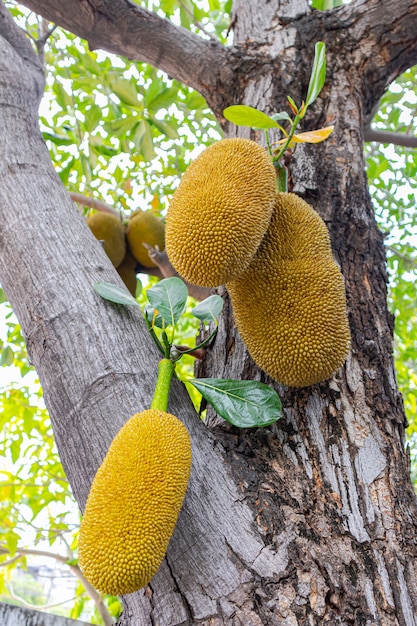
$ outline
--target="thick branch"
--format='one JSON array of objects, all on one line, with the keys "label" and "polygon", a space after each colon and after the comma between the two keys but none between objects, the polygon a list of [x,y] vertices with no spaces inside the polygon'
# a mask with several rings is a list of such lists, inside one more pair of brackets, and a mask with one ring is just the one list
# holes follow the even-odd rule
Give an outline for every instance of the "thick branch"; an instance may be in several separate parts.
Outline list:
[{"label": "thick branch", "polygon": [[208,41],[181,27],[176,26],[166,19],[160,17],[153,12],[134,4],[128,0],[90,0],[86,3],[82,0],[23,0],[24,5],[86,40],[92,49],[100,48],[127,58],[146,62],[166,72],[170,76],[196,89],[204,94],[209,86],[213,87],[220,73],[225,71],[229,53],[225,47],[213,40]]},{"label": "thick branch", "polygon": [[[361,84],[355,84],[356,89],[362,90],[364,105],[364,112],[367,117],[390,83],[408,68],[417,63],[417,40],[415,36],[417,28],[417,3],[413,0],[355,0],[335,11],[325,12],[322,18],[325,23],[326,35],[330,51],[333,45],[339,49],[342,41],[346,59],[340,59],[340,67],[347,67],[346,58],[350,58],[351,67],[359,69],[362,79]],[[334,79],[337,78],[338,67],[333,67]]]}]

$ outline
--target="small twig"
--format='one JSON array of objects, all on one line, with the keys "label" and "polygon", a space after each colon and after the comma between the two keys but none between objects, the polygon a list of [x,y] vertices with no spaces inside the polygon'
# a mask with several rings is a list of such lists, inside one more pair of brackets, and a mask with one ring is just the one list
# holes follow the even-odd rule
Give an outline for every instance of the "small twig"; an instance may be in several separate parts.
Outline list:
[{"label": "small twig", "polygon": [[115,215],[119,217],[119,213],[113,208],[109,205],[103,202],[92,197],[88,197],[81,194],[77,192],[69,192],[70,197],[75,203],[84,205],[102,212],[109,213]]},{"label": "small twig", "polygon": [[417,261],[413,259],[410,259],[406,254],[402,253],[399,251],[393,246],[388,245],[387,244],[386,249],[391,251],[394,254],[405,261],[405,262],[409,264],[413,267],[417,267]]},{"label": "small twig", "polygon": [[12,583],[9,583],[9,590],[10,594],[13,598],[17,600],[26,608],[33,610],[47,611],[48,609],[53,608],[57,606],[60,606],[69,602],[76,599],[76,596],[75,596],[64,601],[54,603],[45,605],[35,605],[30,603],[25,600],[14,591]]},{"label": "small twig", "polygon": [[[115,621],[108,611],[108,610],[103,601],[102,595],[96,591],[86,579],[82,573],[78,565],[72,565],[68,563],[68,558],[62,555],[42,550],[18,548],[15,553],[21,556],[26,555],[32,555],[43,556],[48,558],[52,558],[61,563],[65,564],[79,580],[85,588],[86,592],[96,605],[98,611],[104,622],[105,626],[113,626]],[[0,546],[0,554],[10,554],[10,551],[6,548]]]},{"label": "small twig", "polygon": [[0,567],[4,567],[8,566],[12,564],[20,559],[22,555],[18,555],[16,556],[1,563],[0,562]]},{"label": "small twig", "polygon": [[184,9],[184,11],[190,15],[192,19],[194,25],[211,39],[218,42],[219,41],[217,37],[208,32],[202,24],[197,20],[196,19],[194,15],[183,2],[182,0],[178,0],[178,4]]}]

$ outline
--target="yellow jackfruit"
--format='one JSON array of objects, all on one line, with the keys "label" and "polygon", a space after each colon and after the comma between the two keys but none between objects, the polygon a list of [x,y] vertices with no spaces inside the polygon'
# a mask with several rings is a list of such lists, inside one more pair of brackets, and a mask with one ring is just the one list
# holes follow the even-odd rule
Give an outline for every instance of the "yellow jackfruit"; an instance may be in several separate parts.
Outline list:
[{"label": "yellow jackfruit", "polygon": [[270,222],[275,195],[276,181],[275,170],[266,150],[254,141],[238,138],[221,140],[204,150],[187,169],[178,188],[174,194],[167,214],[166,225],[166,249],[170,262],[181,277],[193,284],[206,287],[215,287],[223,284],[245,271],[259,246]]},{"label": "yellow jackfruit", "polygon": [[152,213],[148,211],[145,212],[139,211],[133,215],[128,224],[126,234],[128,243],[132,253],[139,263],[146,268],[156,267],[156,265],[149,257],[148,252],[142,243],[147,243],[153,247],[158,246],[161,251],[165,249],[165,228],[163,222]]},{"label": "yellow jackfruit", "polygon": [[89,582],[101,592],[116,595],[132,593],[147,585],[158,569],[163,559],[187,489],[192,459],[190,438],[184,425],[174,416],[165,412],[151,409],[134,415],[122,428],[113,441],[102,464],[96,474],[88,497],[80,531],[79,544],[79,563],[83,573]]},{"label": "yellow jackfruit", "polygon": [[276,218],[279,223],[274,236],[281,260],[288,259],[306,258],[312,256],[326,256],[333,259],[329,233],[324,221],[314,209],[300,197],[292,193],[277,193],[275,203],[274,210],[277,214]]},{"label": "yellow jackfruit", "polygon": [[346,310],[345,292],[342,274],[332,257],[329,236],[325,224],[309,205],[292,194],[278,193],[271,224],[259,249],[245,273],[226,285],[231,298],[237,327],[252,357],[259,367],[277,381],[292,387],[304,387],[326,380],[343,365],[348,351],[350,336]]},{"label": "yellow jackfruit", "polygon": [[122,261],[125,255],[125,234],[124,227],[120,219],[115,215],[103,212],[97,212],[86,219],[87,224],[97,239],[104,241],[104,250],[114,266],[117,267]]},{"label": "yellow jackfruit", "polygon": [[127,246],[125,256],[121,264],[117,267],[117,271],[122,279],[129,292],[134,296],[136,295],[136,288],[137,282],[136,269],[137,262]]}]

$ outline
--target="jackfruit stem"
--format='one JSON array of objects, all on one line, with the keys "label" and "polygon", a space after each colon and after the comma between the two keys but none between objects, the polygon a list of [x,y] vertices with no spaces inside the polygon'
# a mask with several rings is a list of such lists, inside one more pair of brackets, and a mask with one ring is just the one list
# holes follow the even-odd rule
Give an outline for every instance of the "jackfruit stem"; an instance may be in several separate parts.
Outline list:
[{"label": "jackfruit stem", "polygon": [[276,173],[276,188],[278,192],[284,192],[284,193],[288,192],[288,171],[286,167],[278,162],[274,162],[274,166]]},{"label": "jackfruit stem", "polygon": [[163,358],[158,365],[158,377],[152,402],[150,408],[156,410],[167,412],[170,387],[175,368],[175,363],[169,359]]}]

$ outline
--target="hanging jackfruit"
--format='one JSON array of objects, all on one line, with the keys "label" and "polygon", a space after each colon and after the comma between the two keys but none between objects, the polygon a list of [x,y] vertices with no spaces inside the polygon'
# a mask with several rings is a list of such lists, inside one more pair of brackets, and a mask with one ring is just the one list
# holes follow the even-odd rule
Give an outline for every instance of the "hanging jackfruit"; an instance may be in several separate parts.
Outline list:
[{"label": "hanging jackfruit", "polygon": [[125,245],[125,234],[124,227],[121,220],[115,215],[103,212],[97,212],[86,219],[87,224],[95,236],[98,240],[104,241],[104,250],[114,266],[117,267],[122,261],[125,255],[126,246]]},{"label": "hanging jackfruit", "polygon": [[162,221],[149,211],[139,211],[131,217],[128,223],[126,234],[128,243],[132,253],[138,262],[143,266],[147,268],[157,267],[156,265],[149,257],[148,252],[143,244],[146,243],[153,247],[158,246],[161,252],[165,247],[165,228]]},{"label": "hanging jackfruit", "polygon": [[240,276],[226,285],[231,298],[237,327],[252,357],[259,367],[277,381],[292,387],[302,387],[326,380],[343,365],[348,351],[350,336],[346,310],[345,292],[342,274],[332,257],[329,236],[325,224],[309,205],[293,194],[278,193],[270,226],[248,269]]},{"label": "hanging jackfruit", "polygon": [[135,297],[136,293],[137,278],[136,273],[136,268],[137,262],[130,251],[129,247],[127,245],[125,256],[121,264],[117,267],[117,271],[130,293]]},{"label": "hanging jackfruit", "polygon": [[223,284],[244,272],[260,244],[270,222],[275,195],[276,180],[274,167],[266,150],[254,141],[237,138],[223,140],[211,145],[198,156],[187,169],[178,188],[174,194],[168,210],[166,222],[166,249],[170,262],[181,277],[192,284],[205,287],[215,287]]},{"label": "hanging jackfruit", "polygon": [[147,585],[158,569],[163,559],[180,511],[187,487],[192,460],[190,439],[185,426],[174,416],[165,412],[150,409],[135,415],[123,426],[113,441],[102,464],[96,474],[88,497],[80,530],[79,545],[79,564],[87,580],[101,592],[116,595],[132,593]]}]

